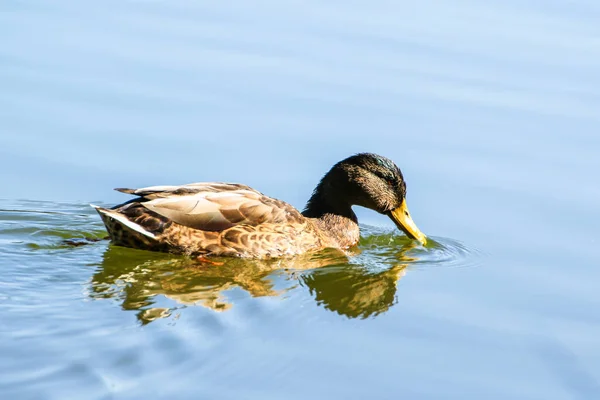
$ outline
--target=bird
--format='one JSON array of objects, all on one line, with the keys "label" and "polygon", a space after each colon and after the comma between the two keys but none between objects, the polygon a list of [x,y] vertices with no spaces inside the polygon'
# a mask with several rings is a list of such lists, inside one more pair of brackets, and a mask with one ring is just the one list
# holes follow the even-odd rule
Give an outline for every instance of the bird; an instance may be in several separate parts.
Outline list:
[{"label": "bird", "polygon": [[357,153],[335,164],[320,180],[302,212],[286,202],[265,195],[249,186],[237,183],[203,182],[171,186],[154,186],[137,189],[121,188],[114,189],[137,197],[111,208],[92,205],[100,215],[113,244],[133,248],[202,257],[215,256],[263,259],[291,256],[331,248],[345,250],[357,245],[360,237],[358,219],[351,206],[361,206],[388,216],[408,237],[426,245],[427,238],[413,221],[406,202],[406,183],[401,171],[394,162],[387,158],[373,153]]}]

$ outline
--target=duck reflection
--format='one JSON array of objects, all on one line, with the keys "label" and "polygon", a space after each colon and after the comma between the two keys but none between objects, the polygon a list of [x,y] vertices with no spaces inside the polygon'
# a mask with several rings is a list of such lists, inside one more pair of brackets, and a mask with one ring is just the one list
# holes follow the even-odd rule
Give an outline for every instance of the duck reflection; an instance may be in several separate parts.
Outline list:
[{"label": "duck reflection", "polygon": [[316,271],[301,277],[302,283],[308,287],[311,293],[319,304],[330,310],[351,318],[365,318],[377,315],[386,311],[395,303],[397,282],[404,276],[406,269],[402,264],[377,273],[370,273],[360,266],[352,266],[348,268],[332,268]]},{"label": "duck reflection", "polygon": [[[372,259],[373,254],[366,254],[377,240],[371,239],[353,254],[333,250],[287,259],[264,260],[218,259],[223,265],[208,265],[189,258],[109,246],[97,271],[92,277],[90,287],[90,296],[97,299],[104,298],[118,299],[124,310],[135,310],[139,321],[144,325],[156,319],[171,316],[176,309],[191,305],[201,305],[216,311],[226,311],[233,305],[227,296],[227,291],[238,287],[254,297],[279,296],[297,287],[306,287],[319,305],[329,310],[350,318],[366,318],[383,313],[396,303],[396,284],[405,273],[407,265],[416,259],[408,254],[416,246],[410,241],[403,242],[400,247],[387,248],[383,260],[388,264],[375,268],[360,263],[361,259]],[[175,301],[175,306],[163,298]],[[166,307],[160,307],[161,302],[168,303]],[[357,255],[362,250],[363,254]]]}]

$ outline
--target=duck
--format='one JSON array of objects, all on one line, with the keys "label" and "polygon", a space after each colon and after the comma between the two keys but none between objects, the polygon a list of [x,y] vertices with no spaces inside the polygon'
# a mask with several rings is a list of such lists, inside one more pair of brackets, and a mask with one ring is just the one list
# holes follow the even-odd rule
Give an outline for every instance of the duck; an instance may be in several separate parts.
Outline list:
[{"label": "duck", "polygon": [[360,236],[358,220],[351,206],[362,206],[389,217],[406,236],[425,245],[428,240],[413,221],[406,202],[406,184],[402,172],[391,159],[372,153],[358,153],[344,159],[333,166],[320,180],[302,211],[283,201],[268,196],[246,185],[235,183],[203,182],[180,185],[154,186],[136,189],[120,188],[114,189],[136,197],[122,204],[109,208],[92,205],[100,215],[112,243],[124,247],[205,257],[214,256],[252,258],[260,259],[292,256],[330,248],[342,250],[350,249],[358,244]]}]

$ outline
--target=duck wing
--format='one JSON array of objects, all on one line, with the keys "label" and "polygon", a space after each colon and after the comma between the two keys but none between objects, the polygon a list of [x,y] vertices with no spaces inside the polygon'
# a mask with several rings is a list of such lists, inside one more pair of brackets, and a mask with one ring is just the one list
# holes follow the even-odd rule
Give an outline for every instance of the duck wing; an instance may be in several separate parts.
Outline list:
[{"label": "duck wing", "polygon": [[246,185],[233,183],[211,182],[200,182],[182,185],[168,185],[154,186],[136,189],[122,188],[116,188],[115,190],[124,193],[136,195],[148,200],[152,199],[186,195],[201,193],[218,193],[242,191],[248,191],[260,194],[262,193],[259,192]]},{"label": "duck wing", "polygon": [[141,200],[133,202],[178,224],[203,231],[220,232],[238,225],[285,224],[302,222],[305,218],[292,206],[282,201],[271,198],[245,185],[237,184],[208,182],[177,186],[156,186],[138,189],[116,189],[122,192],[140,196]]}]

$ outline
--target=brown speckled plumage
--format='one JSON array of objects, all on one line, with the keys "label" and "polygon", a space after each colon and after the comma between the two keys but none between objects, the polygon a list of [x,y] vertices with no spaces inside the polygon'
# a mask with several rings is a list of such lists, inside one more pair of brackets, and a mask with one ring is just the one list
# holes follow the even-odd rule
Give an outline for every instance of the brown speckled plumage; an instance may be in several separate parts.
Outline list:
[{"label": "brown speckled plumage", "polygon": [[114,244],[123,246],[158,251],[200,255],[211,255],[259,258],[277,257],[300,254],[329,247],[346,248],[356,245],[359,239],[358,221],[350,206],[359,204],[385,214],[396,207],[404,200],[405,186],[400,170],[390,160],[371,154],[359,154],[336,164],[317,186],[303,213],[287,203],[267,196],[245,185],[225,183],[198,183],[179,186],[157,186],[139,189],[116,189],[139,197],[110,209],[96,207]]}]

